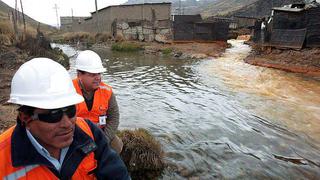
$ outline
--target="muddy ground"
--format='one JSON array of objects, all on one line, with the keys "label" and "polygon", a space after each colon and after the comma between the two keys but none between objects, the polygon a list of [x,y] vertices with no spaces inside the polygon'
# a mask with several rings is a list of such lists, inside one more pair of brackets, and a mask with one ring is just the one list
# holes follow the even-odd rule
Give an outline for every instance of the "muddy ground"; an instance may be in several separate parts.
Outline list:
[{"label": "muddy ground", "polygon": [[244,61],[248,63],[254,65],[273,68],[279,69],[290,72],[301,73],[313,76],[320,77],[320,48],[305,48],[301,50],[283,49],[279,49],[268,47],[261,47],[253,45],[253,50],[249,56]]},{"label": "muddy ground", "polygon": [[16,111],[16,106],[13,106],[6,103],[8,99],[10,91],[11,81],[12,78],[17,69],[21,66],[20,65],[24,63],[28,56],[29,55],[25,52],[24,52],[18,48],[13,47],[1,46],[0,49],[0,104],[0,133],[5,129],[6,129],[11,126],[15,123]]},{"label": "muddy ground", "polygon": [[173,51],[169,54],[171,55],[180,58],[194,58],[196,59],[208,57],[218,57],[222,55],[222,54],[228,46],[229,45],[225,42],[213,42],[209,43],[195,42],[190,42],[178,43],[177,42],[168,44],[151,43],[145,46],[145,53],[157,54],[163,50],[166,49],[170,49]]}]

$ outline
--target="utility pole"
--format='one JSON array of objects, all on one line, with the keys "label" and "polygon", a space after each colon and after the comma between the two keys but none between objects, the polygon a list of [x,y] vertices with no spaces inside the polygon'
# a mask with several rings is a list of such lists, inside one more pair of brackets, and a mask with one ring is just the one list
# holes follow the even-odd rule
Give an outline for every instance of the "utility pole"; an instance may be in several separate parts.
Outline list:
[{"label": "utility pole", "polygon": [[99,18],[98,9],[97,0],[95,0],[96,16],[97,29],[98,33],[100,32],[99,23]]},{"label": "utility pole", "polygon": [[53,8],[54,9],[55,9],[56,13],[57,25],[58,30],[59,28],[59,21],[58,10],[59,8],[56,3]]},{"label": "utility pole", "polygon": [[71,7],[71,11],[72,23],[74,18],[73,13],[73,9]]},{"label": "utility pole", "polygon": [[17,23],[18,15],[18,7],[17,0],[15,0],[15,7],[14,16]]},{"label": "utility pole", "polygon": [[181,10],[181,0],[179,0],[179,15],[182,15]]}]

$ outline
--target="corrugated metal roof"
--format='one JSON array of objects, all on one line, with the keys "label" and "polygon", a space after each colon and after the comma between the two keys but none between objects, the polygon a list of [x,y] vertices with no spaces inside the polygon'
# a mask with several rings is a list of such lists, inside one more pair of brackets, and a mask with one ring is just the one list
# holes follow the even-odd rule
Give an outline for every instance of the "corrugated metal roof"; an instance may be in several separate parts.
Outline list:
[{"label": "corrugated metal roof", "polygon": [[294,12],[301,12],[305,10],[302,8],[297,8],[283,7],[276,7],[271,9],[278,11]]}]

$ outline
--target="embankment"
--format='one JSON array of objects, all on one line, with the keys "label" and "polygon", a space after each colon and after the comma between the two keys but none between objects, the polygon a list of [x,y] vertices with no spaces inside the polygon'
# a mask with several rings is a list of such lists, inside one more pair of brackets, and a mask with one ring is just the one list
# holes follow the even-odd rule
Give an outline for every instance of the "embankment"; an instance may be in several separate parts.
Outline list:
[{"label": "embankment", "polygon": [[249,56],[245,60],[245,62],[254,65],[272,68],[283,70],[288,72],[301,73],[309,75],[314,76],[320,77],[320,48],[307,48],[300,50],[292,50],[287,49],[283,50],[269,47],[268,48],[264,47],[258,47],[253,45],[253,50]]}]

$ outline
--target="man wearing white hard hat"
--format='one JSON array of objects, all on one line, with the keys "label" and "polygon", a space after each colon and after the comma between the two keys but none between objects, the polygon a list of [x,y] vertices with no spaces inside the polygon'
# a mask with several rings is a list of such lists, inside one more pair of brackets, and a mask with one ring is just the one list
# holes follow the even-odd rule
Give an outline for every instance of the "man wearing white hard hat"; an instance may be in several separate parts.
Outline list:
[{"label": "man wearing white hard hat", "polygon": [[118,128],[119,124],[119,111],[117,102],[111,86],[106,84],[101,81],[101,74],[107,70],[103,66],[100,56],[96,53],[90,50],[86,50],[81,52],[80,52],[76,59],[75,68],[77,71],[77,78],[72,81],[77,92],[84,97],[85,101],[77,105],[77,116],[85,118],[90,120],[102,128],[106,135],[110,140],[111,147],[115,150],[120,154],[123,147],[123,143],[119,137],[115,134]]},{"label": "man wearing white hard hat", "polygon": [[0,179],[130,179],[128,172],[123,162],[117,153],[110,148],[108,140],[100,129],[90,121],[76,117],[76,106],[74,105],[83,101],[83,97],[76,93],[68,73],[63,66],[47,58],[34,58],[21,66],[15,74],[12,80],[10,98],[8,102],[20,105],[18,111],[17,124],[0,135]]}]

